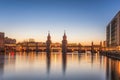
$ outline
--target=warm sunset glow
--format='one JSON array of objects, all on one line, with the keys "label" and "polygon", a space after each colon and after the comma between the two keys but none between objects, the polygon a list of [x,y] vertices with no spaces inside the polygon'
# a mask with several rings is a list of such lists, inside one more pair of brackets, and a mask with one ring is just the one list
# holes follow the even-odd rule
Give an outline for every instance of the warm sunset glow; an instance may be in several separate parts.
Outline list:
[{"label": "warm sunset glow", "polygon": [[[105,29],[106,25],[108,22],[119,9],[119,1],[109,1],[109,3],[106,1],[95,1],[95,0],[91,2],[87,1],[70,1],[64,0],[66,1],[61,1],[59,0],[58,2],[54,0],[50,2],[51,1],[47,0],[49,2],[45,3],[47,2],[43,0],[37,1],[12,1],[2,1],[4,0],[0,1],[0,11],[1,9],[0,18],[0,28],[1,32],[5,32],[5,35],[10,37],[13,38],[17,39],[17,42],[22,42],[20,41],[26,40],[30,38],[34,38],[36,42],[37,41],[44,42],[46,41],[47,32],[50,31],[53,43],[54,42],[61,42],[64,31],[65,29],[67,34],[69,43],[70,42],[75,42],[77,43],[85,41],[88,42],[94,41],[94,42],[98,41],[105,40]],[[108,4],[108,5],[106,4],[107,2]],[[5,7],[8,6],[7,8]],[[102,8],[101,6],[102,4]]]}]

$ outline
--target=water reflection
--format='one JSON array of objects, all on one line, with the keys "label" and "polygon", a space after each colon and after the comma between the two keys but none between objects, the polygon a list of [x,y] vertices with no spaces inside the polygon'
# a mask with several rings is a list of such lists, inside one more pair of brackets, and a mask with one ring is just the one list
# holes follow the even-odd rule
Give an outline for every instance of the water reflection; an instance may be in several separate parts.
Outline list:
[{"label": "water reflection", "polygon": [[120,61],[112,59],[106,58],[106,80],[120,80]]},{"label": "water reflection", "polygon": [[96,54],[92,53],[91,54],[91,63],[92,67],[93,67],[94,55]]},{"label": "water reflection", "polygon": [[66,69],[66,65],[67,67],[66,62],[67,64],[66,57],[66,53],[63,53],[62,56],[62,65],[63,75],[65,75]]},{"label": "water reflection", "polygon": [[100,55],[99,54],[81,53],[83,54],[73,53],[64,53],[66,54],[60,53],[41,53],[31,52],[27,53],[23,52],[24,53],[19,52],[21,53],[16,53],[16,55],[13,53],[9,53],[0,55],[0,80],[59,80],[57,79],[62,80],[120,80],[120,61],[111,59]]},{"label": "water reflection", "polygon": [[5,57],[4,59],[5,55],[1,54],[0,55],[0,80],[2,80],[4,72],[4,61]]},{"label": "water reflection", "polygon": [[101,69],[102,61],[102,55],[98,55],[100,56],[100,67]]},{"label": "water reflection", "polygon": [[47,73],[49,76],[50,71],[51,61],[51,53],[47,53],[46,56],[47,69]]}]

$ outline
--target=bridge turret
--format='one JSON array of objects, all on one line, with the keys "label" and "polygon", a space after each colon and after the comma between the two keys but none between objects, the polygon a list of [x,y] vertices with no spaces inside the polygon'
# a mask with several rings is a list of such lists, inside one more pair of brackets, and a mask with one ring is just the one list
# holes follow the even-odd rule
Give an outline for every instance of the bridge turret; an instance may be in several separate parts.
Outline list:
[{"label": "bridge turret", "polygon": [[50,32],[48,32],[48,34],[46,44],[46,52],[49,53],[51,52],[51,42],[52,44],[51,39]]},{"label": "bridge turret", "polygon": [[93,54],[94,50],[94,44],[92,40],[91,47],[91,51]]},{"label": "bridge turret", "polygon": [[51,40],[50,32],[48,30],[48,33],[47,40]]},{"label": "bridge turret", "polygon": [[63,40],[67,40],[66,32],[64,30],[64,33]]},{"label": "bridge turret", "polygon": [[62,53],[66,53],[67,51],[67,38],[65,30],[64,33],[62,43]]}]

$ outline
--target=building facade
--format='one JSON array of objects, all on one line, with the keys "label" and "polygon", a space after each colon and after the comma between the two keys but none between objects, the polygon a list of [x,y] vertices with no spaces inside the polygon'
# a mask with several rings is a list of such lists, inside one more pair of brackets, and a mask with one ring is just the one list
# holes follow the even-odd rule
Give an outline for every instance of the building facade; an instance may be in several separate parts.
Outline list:
[{"label": "building facade", "polygon": [[107,47],[116,47],[120,46],[120,10],[111,21],[107,26],[106,29],[106,43]]},{"label": "building facade", "polygon": [[4,40],[4,50],[7,51],[15,51],[16,49],[16,39],[12,39],[12,38],[5,37]]},{"label": "building facade", "polygon": [[4,36],[5,36],[3,32],[0,32],[0,51],[4,49]]}]

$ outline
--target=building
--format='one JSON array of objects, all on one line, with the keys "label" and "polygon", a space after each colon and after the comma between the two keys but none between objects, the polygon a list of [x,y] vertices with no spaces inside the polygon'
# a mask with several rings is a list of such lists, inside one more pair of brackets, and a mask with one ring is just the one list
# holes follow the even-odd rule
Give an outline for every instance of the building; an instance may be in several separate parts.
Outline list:
[{"label": "building", "polygon": [[5,36],[3,32],[0,32],[0,51],[4,49],[4,36]]},{"label": "building", "polygon": [[5,40],[5,44],[16,44],[16,39],[12,39],[12,38],[5,37],[4,42]]},{"label": "building", "polygon": [[15,51],[16,49],[16,39],[12,39],[12,38],[5,37],[4,40],[4,47],[5,51]]},{"label": "building", "polygon": [[101,47],[106,47],[106,41],[103,41],[103,46]]},{"label": "building", "polygon": [[120,46],[120,10],[111,21],[107,26],[106,29],[106,46],[109,47],[116,47]]}]

